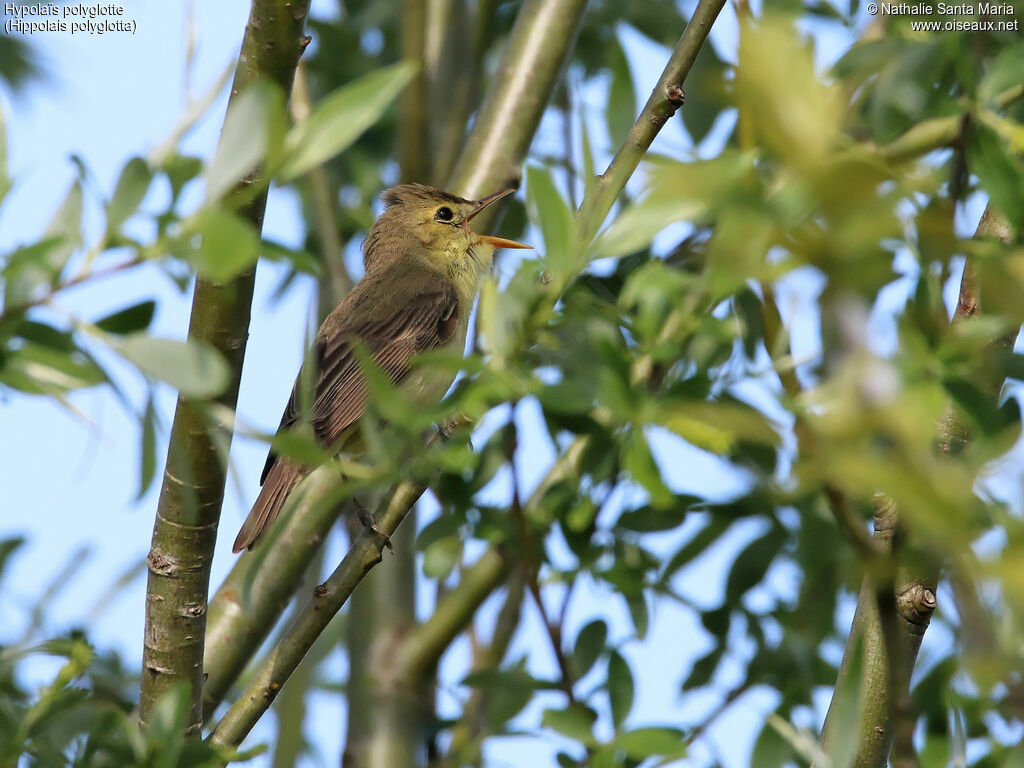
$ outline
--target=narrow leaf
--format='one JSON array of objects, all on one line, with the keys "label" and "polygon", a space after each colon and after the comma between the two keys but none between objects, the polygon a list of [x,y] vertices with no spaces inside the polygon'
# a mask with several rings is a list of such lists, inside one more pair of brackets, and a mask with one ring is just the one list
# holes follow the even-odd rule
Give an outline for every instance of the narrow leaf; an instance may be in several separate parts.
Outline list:
[{"label": "narrow leaf", "polygon": [[139,332],[148,328],[153,318],[156,306],[156,302],[152,300],[147,300],[111,314],[95,322],[96,327],[105,332],[121,335]]},{"label": "narrow leaf", "polygon": [[195,340],[181,341],[139,334],[128,337],[114,346],[115,350],[146,374],[166,382],[177,389],[184,397],[200,399],[212,397],[224,391],[230,380],[230,370],[220,354],[210,346]]},{"label": "narrow leaf", "polygon": [[628,662],[617,651],[613,651],[609,657],[608,672],[608,691],[612,718],[616,729],[620,728],[628,716],[632,708],[634,699],[634,685],[633,676]]},{"label": "narrow leaf", "polygon": [[128,161],[122,170],[112,198],[107,207],[107,228],[108,236],[118,230],[123,222],[135,213],[145,197],[151,183],[153,174],[147,163],[142,158],[136,157]]},{"label": "narrow leaf", "polygon": [[402,62],[375,71],[337,90],[323,100],[307,118],[293,128],[287,137],[285,161],[277,176],[283,181],[290,181],[335,156],[349,146],[367,129],[377,121],[413,76],[417,67],[409,62]]}]

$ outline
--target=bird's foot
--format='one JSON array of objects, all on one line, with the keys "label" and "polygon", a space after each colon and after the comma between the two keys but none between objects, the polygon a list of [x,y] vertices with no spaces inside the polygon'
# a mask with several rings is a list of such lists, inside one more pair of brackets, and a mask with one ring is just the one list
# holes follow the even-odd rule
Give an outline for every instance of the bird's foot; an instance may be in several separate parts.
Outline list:
[{"label": "bird's foot", "polygon": [[439,434],[443,440],[449,440],[453,435],[457,431],[461,428],[472,423],[470,418],[464,414],[454,414],[451,418],[437,425]]},{"label": "bird's foot", "polygon": [[394,553],[394,549],[389,537],[376,523],[372,513],[358,499],[352,498],[353,502],[356,508],[357,518],[364,528],[371,530],[382,538],[385,546],[390,552]]}]

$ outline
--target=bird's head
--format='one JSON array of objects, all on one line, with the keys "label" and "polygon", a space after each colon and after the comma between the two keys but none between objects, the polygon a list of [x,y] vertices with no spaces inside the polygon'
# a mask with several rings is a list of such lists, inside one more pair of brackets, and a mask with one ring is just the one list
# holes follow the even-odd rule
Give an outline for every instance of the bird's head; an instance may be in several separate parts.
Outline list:
[{"label": "bird's head", "polygon": [[406,252],[411,244],[416,255],[428,259],[432,266],[453,277],[466,276],[474,282],[489,271],[494,248],[530,248],[530,246],[508,239],[474,233],[470,227],[471,220],[489,206],[515,190],[506,189],[476,201],[468,200],[429,186],[417,184],[405,184],[388,189],[383,196],[385,210],[370,230],[364,244],[364,263],[367,271],[378,264],[385,263],[397,253]]}]

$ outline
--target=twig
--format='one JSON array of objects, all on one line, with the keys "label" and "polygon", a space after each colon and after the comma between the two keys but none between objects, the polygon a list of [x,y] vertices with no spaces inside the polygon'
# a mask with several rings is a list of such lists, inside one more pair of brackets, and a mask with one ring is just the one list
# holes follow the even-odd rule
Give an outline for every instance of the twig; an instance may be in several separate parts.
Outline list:
[{"label": "twig", "polygon": [[705,731],[730,707],[744,694],[750,689],[749,684],[742,684],[730,690],[723,700],[716,708],[691,730],[687,734],[684,740],[684,744],[688,745],[692,743],[702,736]]},{"label": "twig", "polygon": [[5,307],[0,314],[0,323],[12,317],[48,303],[60,293],[85,283],[103,279],[120,273],[145,263],[146,259],[137,257],[100,270],[86,270],[58,285],[52,286],[47,292],[36,299]]},{"label": "twig", "polygon": [[539,566],[534,551],[534,538],[530,534],[529,526],[523,511],[519,494],[519,481],[514,454],[514,447],[517,440],[513,440],[513,448],[508,458],[511,469],[512,497],[511,512],[519,534],[525,580],[534,601],[551,644],[552,651],[560,671],[559,687],[566,695],[570,704],[575,703],[572,672],[563,650],[562,626],[550,620],[542,597],[538,580],[539,576]]},{"label": "twig", "polygon": [[700,0],[649,99],[605,173],[599,176],[588,188],[578,214],[584,242],[589,242],[600,228],[612,206],[664,124],[682,106],[684,99],[683,83],[726,0]]},{"label": "twig", "polygon": [[[281,639],[278,645],[255,673],[252,680],[215,728],[209,739],[213,744],[237,747],[267,709],[308,650],[344,604],[355,588],[370,570],[381,561],[386,540],[371,529],[364,529],[355,540],[346,556],[327,580],[315,589],[310,601]],[[409,481],[401,484],[392,495],[388,504],[375,517],[377,527],[388,537],[395,532],[416,499],[425,489],[425,485]]]}]

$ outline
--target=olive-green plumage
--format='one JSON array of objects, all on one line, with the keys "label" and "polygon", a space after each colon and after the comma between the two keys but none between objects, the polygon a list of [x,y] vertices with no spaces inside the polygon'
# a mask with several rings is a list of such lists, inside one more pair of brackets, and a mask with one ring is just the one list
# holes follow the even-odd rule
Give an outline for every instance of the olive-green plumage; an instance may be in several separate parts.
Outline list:
[{"label": "olive-green plumage", "polygon": [[[510,240],[474,234],[468,223],[482,209],[512,191],[507,190],[473,202],[424,185],[400,185],[389,190],[382,196],[386,207],[364,240],[365,274],[340,305],[329,314],[318,331],[311,358],[316,368],[307,378],[300,372],[278,430],[294,429],[303,411],[298,402],[300,386],[313,387],[308,415],[318,442],[334,452],[358,443],[358,424],[370,394],[352,343],[357,339],[391,380],[419,404],[436,404],[452,384],[452,377],[432,378],[410,369],[410,362],[417,353],[444,347],[464,350],[470,312],[483,278],[490,272],[494,247],[528,247]],[[234,543],[234,553],[253,546],[277,516],[287,496],[303,475],[312,469],[280,458],[270,451],[261,479],[262,489]]]}]

